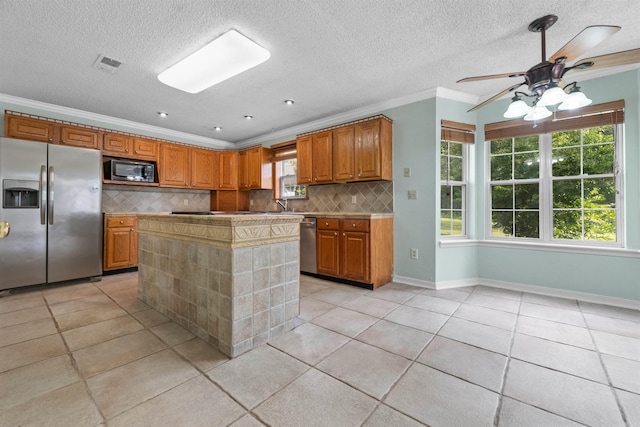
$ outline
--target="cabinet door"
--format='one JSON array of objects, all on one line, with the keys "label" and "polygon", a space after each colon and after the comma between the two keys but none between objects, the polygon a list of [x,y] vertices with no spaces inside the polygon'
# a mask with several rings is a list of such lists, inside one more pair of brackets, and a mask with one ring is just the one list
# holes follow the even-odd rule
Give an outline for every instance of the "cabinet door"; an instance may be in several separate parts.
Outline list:
[{"label": "cabinet door", "polygon": [[118,134],[106,133],[104,136],[102,147],[102,151],[104,155],[121,156],[129,156],[131,149],[131,138],[125,135]]},{"label": "cabinet door", "polygon": [[50,143],[54,142],[55,125],[53,123],[42,120],[16,116],[5,114],[5,137]]},{"label": "cabinet door", "polygon": [[128,219],[131,225],[120,227],[107,227],[105,231],[105,243],[104,266],[104,270],[110,270],[122,268],[135,267],[137,264],[138,251],[137,230],[135,224],[135,219]]},{"label": "cabinet door", "polygon": [[313,181],[313,144],[311,134],[297,139],[296,143],[297,159],[297,184],[311,184]]},{"label": "cabinet door", "polygon": [[331,182],[333,179],[332,152],[332,131],[327,131],[312,135],[313,145],[313,180],[318,183],[325,182]]},{"label": "cabinet door", "polygon": [[249,176],[248,151],[242,151],[238,153],[238,188],[241,190],[249,190]]},{"label": "cabinet door", "polygon": [[381,178],[381,152],[380,129],[380,120],[374,120],[355,125],[355,136],[356,140],[355,159],[355,171],[359,179],[377,179]]},{"label": "cabinet door", "polygon": [[337,181],[345,181],[354,179],[354,149],[355,145],[354,136],[354,129],[353,125],[348,127],[342,128],[333,131],[333,179]]},{"label": "cabinet door", "polygon": [[362,232],[342,231],[341,252],[341,265],[340,276],[345,279],[363,282],[369,282],[369,233]]},{"label": "cabinet door", "polygon": [[218,188],[223,189],[234,190],[238,188],[238,171],[237,167],[238,159],[238,152],[220,152],[219,157],[219,181]]},{"label": "cabinet door", "polygon": [[335,230],[317,230],[317,273],[332,276],[339,276],[339,233]]},{"label": "cabinet door", "polygon": [[214,164],[215,158],[215,153],[211,150],[191,148],[191,186],[195,188],[208,189],[214,189],[214,174],[217,172]]},{"label": "cabinet door", "polygon": [[103,132],[90,129],[81,128],[73,126],[60,126],[60,144],[81,147],[99,149],[102,145],[102,140]]},{"label": "cabinet door", "polygon": [[262,168],[263,164],[262,153],[262,149],[258,148],[248,149],[246,154],[247,170],[247,184],[249,188],[254,189],[258,189],[263,188],[263,182],[262,178],[263,172]]},{"label": "cabinet door", "polygon": [[167,143],[162,143],[160,148],[159,171],[159,180],[160,186],[171,187],[189,187],[189,170],[190,156],[189,147]]},{"label": "cabinet door", "polygon": [[157,141],[133,137],[133,157],[140,159],[156,161],[158,156],[158,148],[160,143]]}]

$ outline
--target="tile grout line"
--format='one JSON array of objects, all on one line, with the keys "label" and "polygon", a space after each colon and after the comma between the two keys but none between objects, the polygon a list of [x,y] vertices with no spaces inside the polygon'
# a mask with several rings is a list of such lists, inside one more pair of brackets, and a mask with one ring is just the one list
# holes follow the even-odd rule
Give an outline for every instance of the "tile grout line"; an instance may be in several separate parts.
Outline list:
[{"label": "tile grout line", "polygon": [[620,414],[625,425],[630,426],[630,424],[628,420],[624,409],[620,401],[615,387],[614,386],[607,368],[605,364],[603,359],[602,354],[593,335],[592,330],[588,323],[584,312],[579,302],[578,303],[578,307],[592,342],[600,364],[605,374],[608,384],[620,413]]}]

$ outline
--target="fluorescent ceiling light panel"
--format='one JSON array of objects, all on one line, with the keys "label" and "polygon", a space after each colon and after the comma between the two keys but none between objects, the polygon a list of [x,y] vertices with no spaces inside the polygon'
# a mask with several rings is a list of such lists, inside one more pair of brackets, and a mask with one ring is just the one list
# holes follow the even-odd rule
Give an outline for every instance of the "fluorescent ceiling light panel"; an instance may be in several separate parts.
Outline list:
[{"label": "fluorescent ceiling light panel", "polygon": [[268,60],[270,56],[270,52],[234,30],[230,30],[221,36],[191,55],[177,63],[158,75],[158,79],[164,84],[186,92],[194,94],[254,67]]}]

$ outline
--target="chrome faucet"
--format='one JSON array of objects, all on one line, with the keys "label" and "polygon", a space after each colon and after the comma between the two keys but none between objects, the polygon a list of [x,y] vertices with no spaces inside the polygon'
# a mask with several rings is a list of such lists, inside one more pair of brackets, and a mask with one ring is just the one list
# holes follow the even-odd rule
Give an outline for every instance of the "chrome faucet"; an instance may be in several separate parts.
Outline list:
[{"label": "chrome faucet", "polygon": [[278,205],[283,208],[283,211],[287,211],[288,209],[288,199],[276,199],[275,201],[277,205]]}]

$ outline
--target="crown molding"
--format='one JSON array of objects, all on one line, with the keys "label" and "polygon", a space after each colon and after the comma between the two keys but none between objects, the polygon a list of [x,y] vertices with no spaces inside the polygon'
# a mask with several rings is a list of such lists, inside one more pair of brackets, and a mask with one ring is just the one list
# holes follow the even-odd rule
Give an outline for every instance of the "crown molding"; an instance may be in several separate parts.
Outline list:
[{"label": "crown molding", "polygon": [[0,102],[4,102],[24,107],[33,108],[47,112],[70,116],[98,122],[105,125],[114,125],[121,126],[132,129],[131,133],[141,132],[141,134],[156,133],[161,134],[163,139],[169,139],[174,138],[180,142],[188,143],[213,148],[237,148],[237,145],[230,142],[201,136],[188,133],[118,118],[57,105],[18,97],[0,93]]},{"label": "crown molding", "polygon": [[238,147],[247,147],[276,139],[304,133],[319,129],[330,127],[342,122],[347,122],[362,118],[371,115],[379,114],[385,110],[410,104],[432,98],[439,97],[473,104],[477,103],[478,96],[440,87],[435,87],[409,95],[389,100],[335,115],[309,122],[245,140],[238,143]]}]

